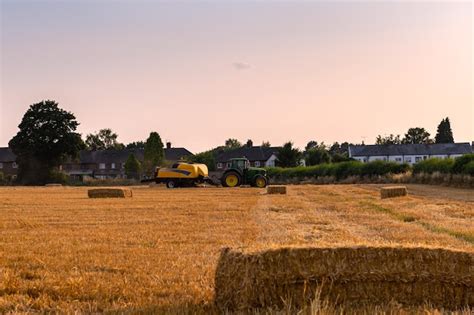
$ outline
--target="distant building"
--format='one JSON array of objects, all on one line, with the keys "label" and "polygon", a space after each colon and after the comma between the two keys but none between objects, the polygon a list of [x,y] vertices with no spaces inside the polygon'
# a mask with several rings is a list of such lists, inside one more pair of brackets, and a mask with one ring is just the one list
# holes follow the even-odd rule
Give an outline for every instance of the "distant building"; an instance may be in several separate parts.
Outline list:
[{"label": "distant building", "polygon": [[279,147],[250,146],[244,146],[239,148],[220,151],[222,152],[217,153],[216,160],[216,170],[223,170],[230,167],[229,160],[233,158],[247,158],[249,161],[251,166],[256,167],[274,167]]},{"label": "distant building", "polygon": [[386,161],[392,161],[400,163],[407,163],[412,164],[430,158],[455,158],[467,154],[472,153],[473,149],[469,143],[449,143],[445,144],[411,144],[389,145],[349,145],[349,157],[362,162],[367,162],[379,160]]},{"label": "distant building", "polygon": [[[100,179],[126,178],[125,169],[125,164],[130,154],[134,154],[137,159],[142,163],[144,159],[144,149],[130,149],[116,150],[113,149],[109,150],[105,150],[89,151],[85,150],[80,152],[78,159],[69,161],[61,166],[62,171],[63,171],[71,177],[77,180],[82,180],[85,176]],[[168,142],[164,151],[165,161],[174,162],[184,159],[193,155],[191,152],[184,148],[175,148],[171,147],[171,143]]]},{"label": "distant building", "polygon": [[14,180],[17,176],[18,172],[18,166],[16,162],[16,156],[9,147],[3,147],[1,148],[0,149],[0,172],[4,174],[4,176],[13,178]]},{"label": "distant building", "polygon": [[[81,180],[85,177],[102,179],[119,178],[126,178],[124,166],[126,161],[132,152],[140,162],[143,162],[144,153],[144,149],[132,149],[116,150],[112,149],[110,150],[104,150],[90,151],[84,150],[79,152],[79,156],[75,159],[71,159],[60,166],[60,170],[76,180]],[[14,180],[18,173],[18,166],[16,162],[16,157],[13,153],[10,148],[0,148],[0,171],[6,176],[11,176]],[[175,148],[171,147],[171,143],[167,142],[167,146],[164,150],[165,160],[170,162],[174,162],[188,157],[194,155],[185,148]]]}]

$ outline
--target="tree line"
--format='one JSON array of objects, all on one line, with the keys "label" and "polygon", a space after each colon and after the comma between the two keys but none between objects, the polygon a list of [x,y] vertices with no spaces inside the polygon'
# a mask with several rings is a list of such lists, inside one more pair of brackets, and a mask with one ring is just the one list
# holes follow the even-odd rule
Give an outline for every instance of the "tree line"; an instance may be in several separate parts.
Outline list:
[{"label": "tree line", "polygon": [[[76,131],[79,123],[73,113],[61,109],[56,101],[48,100],[31,105],[24,115],[19,125],[19,131],[9,142],[9,146],[17,157],[17,162],[19,166],[18,181],[23,184],[43,184],[55,180],[58,175],[58,167],[69,159],[76,159],[81,150],[134,149],[144,149],[144,159],[142,164],[132,152],[125,163],[125,171],[128,176],[137,178],[141,175],[151,176],[155,167],[164,164],[164,146],[160,136],[157,132],[151,132],[146,141],[137,141],[124,145],[118,141],[118,135],[110,129],[102,129],[95,133],[87,134],[85,142]],[[289,141],[277,149],[277,156],[276,165],[282,167],[295,167],[303,164],[310,166],[328,163],[349,161],[348,147],[352,144],[348,142],[339,143],[335,142],[331,145],[326,145],[311,139],[303,150],[295,147],[293,143]],[[376,139],[376,144],[425,143],[450,143],[454,141],[449,118],[445,118],[440,123],[434,140],[430,138],[430,134],[423,128],[410,128],[402,140],[399,135],[384,137],[379,135]],[[215,169],[217,155],[223,151],[236,149],[244,146],[253,147],[253,142],[250,138],[243,144],[235,138],[230,138],[225,141],[224,145],[202,152],[190,157],[191,161],[206,164],[211,171]],[[261,147],[272,147],[268,141],[262,141]]]}]

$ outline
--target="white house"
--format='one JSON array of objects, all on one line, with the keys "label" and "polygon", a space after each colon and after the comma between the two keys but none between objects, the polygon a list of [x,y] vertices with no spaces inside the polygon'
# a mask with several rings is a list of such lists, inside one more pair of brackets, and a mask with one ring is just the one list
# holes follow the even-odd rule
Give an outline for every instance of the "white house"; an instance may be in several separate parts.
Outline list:
[{"label": "white house", "polygon": [[354,159],[363,162],[367,162],[379,160],[386,161],[392,161],[400,163],[407,163],[412,164],[430,158],[454,158],[474,152],[470,143],[447,143],[445,144],[411,144],[389,145],[353,145],[349,146],[349,156]]}]

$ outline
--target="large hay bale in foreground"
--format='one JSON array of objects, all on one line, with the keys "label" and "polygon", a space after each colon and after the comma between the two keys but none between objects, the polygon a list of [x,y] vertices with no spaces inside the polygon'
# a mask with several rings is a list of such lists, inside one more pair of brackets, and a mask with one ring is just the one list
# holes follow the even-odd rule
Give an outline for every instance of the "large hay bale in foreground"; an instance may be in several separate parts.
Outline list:
[{"label": "large hay bale in foreground", "polygon": [[407,188],[404,186],[393,186],[389,187],[382,187],[380,191],[382,199],[396,197],[402,196],[406,196],[407,194]]},{"label": "large hay bale in foreground", "polygon": [[286,194],[286,186],[278,185],[270,185],[272,186],[267,186],[267,193],[270,194]]},{"label": "large hay bale in foreground", "polygon": [[216,304],[220,309],[240,310],[265,307],[283,307],[285,300],[296,307],[300,307],[314,298],[319,289],[320,298],[334,304],[357,305],[367,304],[385,305],[393,300],[406,305],[420,305],[426,303],[445,308],[456,308],[474,305],[473,284],[474,262],[474,254],[440,249],[414,248],[400,248],[351,247],[347,248],[289,248],[253,253],[245,253],[228,249],[222,250],[216,273],[215,284]]},{"label": "large hay bale in foreground", "polygon": [[88,192],[88,197],[91,198],[123,198],[132,197],[132,192],[130,189],[126,188],[98,188],[94,189],[89,189]]}]

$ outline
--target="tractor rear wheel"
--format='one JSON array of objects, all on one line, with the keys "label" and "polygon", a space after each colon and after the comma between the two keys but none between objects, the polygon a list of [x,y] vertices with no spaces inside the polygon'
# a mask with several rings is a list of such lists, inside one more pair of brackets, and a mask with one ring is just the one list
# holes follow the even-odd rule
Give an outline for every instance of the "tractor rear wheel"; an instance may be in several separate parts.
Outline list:
[{"label": "tractor rear wheel", "polygon": [[264,188],[266,187],[268,182],[265,176],[261,175],[257,175],[254,180],[254,186],[260,188]]},{"label": "tractor rear wheel", "polygon": [[222,183],[224,187],[235,187],[240,186],[240,185],[242,181],[240,174],[234,171],[230,171],[226,173],[223,178]]}]

